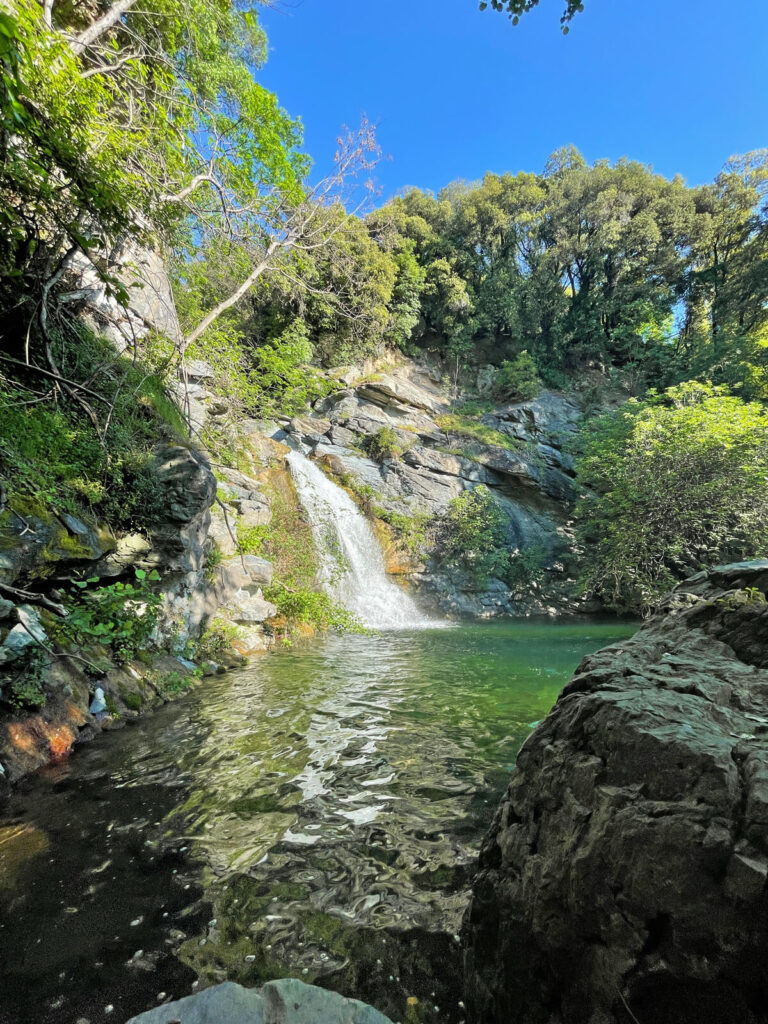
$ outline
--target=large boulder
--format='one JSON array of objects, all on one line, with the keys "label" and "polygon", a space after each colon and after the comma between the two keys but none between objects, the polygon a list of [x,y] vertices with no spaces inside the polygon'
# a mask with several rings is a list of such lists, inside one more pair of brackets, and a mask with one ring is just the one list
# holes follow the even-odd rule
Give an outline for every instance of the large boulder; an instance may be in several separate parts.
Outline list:
[{"label": "large boulder", "polygon": [[260,990],[247,989],[233,982],[225,982],[188,997],[162,1005],[132,1018],[127,1024],[168,1024],[174,1020],[182,1024],[391,1024],[390,1019],[366,1004],[314,986],[305,984],[296,979],[287,978],[269,982]]},{"label": "large boulder", "polygon": [[486,1024],[646,1024],[755,1023],[768,1021],[768,602],[768,560],[720,567],[676,587],[662,610],[632,638],[586,658],[550,713],[523,745],[507,792],[482,847],[479,871],[464,926],[469,1019]]}]

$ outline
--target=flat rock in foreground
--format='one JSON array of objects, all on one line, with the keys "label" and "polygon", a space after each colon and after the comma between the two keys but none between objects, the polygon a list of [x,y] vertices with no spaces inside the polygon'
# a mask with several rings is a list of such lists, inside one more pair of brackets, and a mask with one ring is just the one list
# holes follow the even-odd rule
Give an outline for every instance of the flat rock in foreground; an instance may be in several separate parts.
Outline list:
[{"label": "flat rock in foreground", "polygon": [[267,983],[261,990],[247,989],[233,982],[226,982],[171,1003],[167,1003],[132,1018],[127,1024],[232,1024],[391,1024],[389,1018],[363,1003],[294,979],[281,979]]},{"label": "flat rock in foreground", "polygon": [[483,845],[479,872],[464,926],[469,1019],[484,1024],[700,1024],[762,1024],[768,1020],[768,607],[768,560],[719,567],[679,585],[659,613],[632,638],[585,658],[551,713],[523,745],[506,795]]}]

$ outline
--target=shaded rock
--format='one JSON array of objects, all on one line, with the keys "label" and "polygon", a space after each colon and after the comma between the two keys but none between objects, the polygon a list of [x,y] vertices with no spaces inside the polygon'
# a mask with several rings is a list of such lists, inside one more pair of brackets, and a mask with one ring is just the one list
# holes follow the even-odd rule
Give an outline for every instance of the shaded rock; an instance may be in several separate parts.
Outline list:
[{"label": "shaded rock", "polygon": [[332,445],[344,448],[358,443],[359,439],[358,435],[352,430],[338,425],[332,425],[327,434]]},{"label": "shaded rock", "polygon": [[459,477],[474,483],[483,483],[496,482],[492,476],[485,467],[470,459],[460,456],[416,446],[408,451],[403,456],[403,461],[408,465],[435,473]]},{"label": "shaded rock", "polygon": [[295,417],[291,420],[286,428],[287,433],[297,439],[301,443],[310,447],[318,444],[331,426],[330,421],[312,417],[302,418]]},{"label": "shaded rock", "polygon": [[115,540],[109,532],[94,523],[87,523],[73,516],[66,515],[59,517],[35,499],[17,499],[19,505],[5,509],[0,524],[0,576],[7,582],[32,580],[37,578],[60,579],[69,577],[72,571],[104,556],[115,547]]},{"label": "shaded rock", "polygon": [[547,466],[543,461],[529,454],[499,447],[487,446],[478,452],[476,458],[481,464],[525,487],[537,487],[549,496],[562,501],[572,500],[576,493],[574,482],[561,470]]},{"label": "shaded rock", "polygon": [[585,658],[550,714],[523,745],[506,795],[483,844],[471,905],[464,919],[469,1019],[487,1024],[623,1024],[630,1018],[662,1024],[697,1024],[701,1019],[742,1024],[768,1021],[768,752],[768,562],[764,560],[717,568],[677,586],[660,611],[633,638]]},{"label": "shaded rock", "polygon": [[582,414],[577,404],[571,399],[557,392],[543,390],[535,399],[502,407],[494,412],[483,417],[483,422],[511,435],[524,440],[539,440],[544,434],[550,438],[559,436],[563,439],[575,431]]},{"label": "shaded rock", "polygon": [[247,989],[233,982],[225,982],[179,1000],[160,1006],[132,1018],[127,1024],[166,1024],[175,1020],[185,1024],[391,1024],[390,1019],[360,1001],[345,998],[337,993],[305,984],[298,980],[287,978],[267,983],[261,990]]},{"label": "shaded rock", "polygon": [[158,488],[161,495],[164,518],[151,532],[152,550],[147,560],[166,569],[188,571],[200,569],[203,565],[207,532],[210,522],[210,507],[216,495],[216,481],[209,464],[200,452],[178,445],[164,445],[156,450],[153,463]]}]

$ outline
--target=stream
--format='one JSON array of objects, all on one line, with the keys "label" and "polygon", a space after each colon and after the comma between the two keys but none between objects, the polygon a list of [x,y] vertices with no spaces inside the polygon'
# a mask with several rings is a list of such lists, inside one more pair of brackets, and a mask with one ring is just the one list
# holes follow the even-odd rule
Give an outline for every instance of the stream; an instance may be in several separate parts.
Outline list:
[{"label": "stream", "polygon": [[115,1022],[202,984],[230,978],[251,986],[280,975],[296,976],[362,998],[400,1022],[417,1007],[420,1019],[459,1022],[462,1018],[458,932],[480,843],[530,726],[544,716],[583,655],[632,633],[630,624],[539,624],[510,622],[323,638],[255,660],[248,668],[203,682],[192,693],[139,721],[78,749],[69,760],[40,771],[17,788],[0,821],[0,1021],[4,1024],[63,1024]]}]

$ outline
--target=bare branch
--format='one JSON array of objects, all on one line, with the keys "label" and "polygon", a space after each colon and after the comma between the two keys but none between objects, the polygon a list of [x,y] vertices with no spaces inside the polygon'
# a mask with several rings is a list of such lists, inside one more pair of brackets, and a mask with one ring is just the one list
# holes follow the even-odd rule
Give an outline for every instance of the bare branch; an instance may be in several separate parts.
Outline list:
[{"label": "bare branch", "polygon": [[75,56],[80,56],[90,45],[115,26],[126,12],[135,4],[137,0],[117,0],[114,4],[98,19],[71,41],[70,47]]}]

